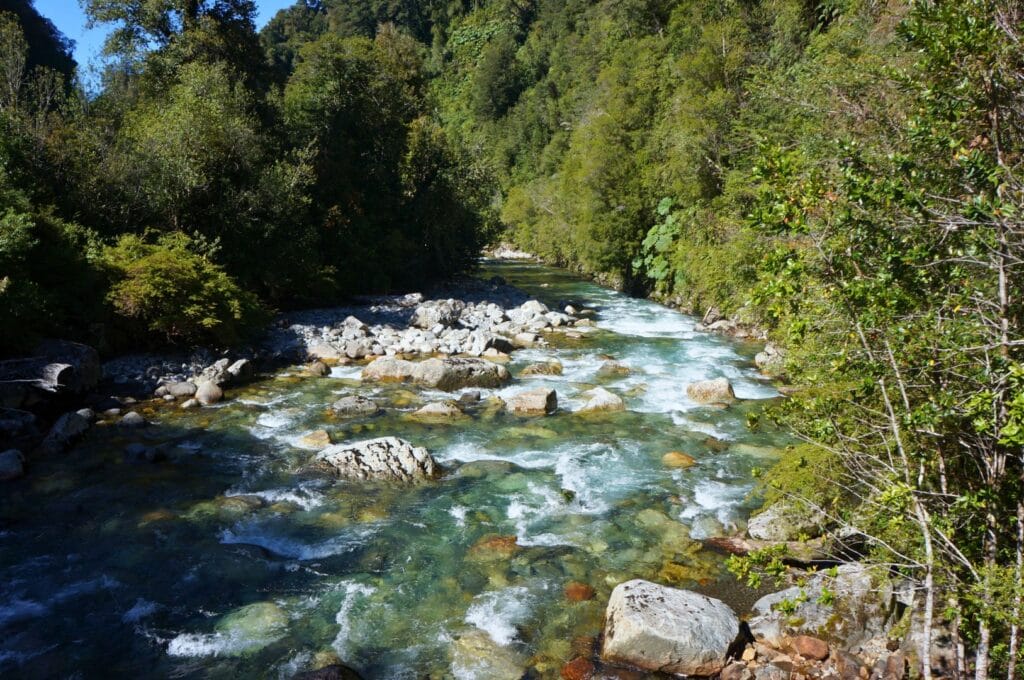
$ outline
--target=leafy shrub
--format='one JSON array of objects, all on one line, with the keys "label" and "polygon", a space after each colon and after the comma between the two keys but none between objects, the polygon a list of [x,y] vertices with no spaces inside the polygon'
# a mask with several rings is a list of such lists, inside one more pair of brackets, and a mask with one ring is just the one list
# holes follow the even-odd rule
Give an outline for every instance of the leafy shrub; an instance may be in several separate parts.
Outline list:
[{"label": "leafy shrub", "polygon": [[185,234],[176,232],[159,238],[156,243],[149,243],[138,235],[122,235],[115,245],[105,249],[102,257],[114,280],[107,297],[117,315],[130,326],[158,336],[164,341],[174,343],[203,343],[234,344],[257,329],[267,314],[254,295],[242,289],[222,269],[193,250],[194,241]]}]

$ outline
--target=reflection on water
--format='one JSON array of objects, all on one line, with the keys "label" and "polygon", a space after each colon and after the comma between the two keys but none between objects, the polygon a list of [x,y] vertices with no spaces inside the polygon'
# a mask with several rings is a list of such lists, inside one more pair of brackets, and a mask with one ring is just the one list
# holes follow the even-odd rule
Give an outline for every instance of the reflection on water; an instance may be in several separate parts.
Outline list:
[{"label": "reflection on water", "polygon": [[[407,417],[413,409],[443,394],[359,382],[359,367],[336,368],[329,378],[313,379],[288,371],[234,393],[221,408],[186,412],[154,404],[149,417],[158,424],[140,433],[97,427],[78,448],[62,457],[35,462],[28,478],[3,488],[0,522],[0,674],[16,677],[144,675],[158,677],[283,677],[338,657],[370,678],[518,677],[528,665],[541,677],[558,677],[558,668],[573,655],[572,640],[598,634],[605,600],[616,583],[638,576],[687,587],[722,588],[721,557],[702,549],[697,539],[743,528],[752,471],[785,440],[781,433],[748,430],[746,417],[776,393],[751,367],[752,348],[693,331],[694,320],[648,301],[632,299],[552,269],[529,264],[489,263],[482,275],[499,274],[549,303],[596,309],[595,328],[579,339],[552,334],[551,347],[517,352],[509,366],[514,375],[529,363],[558,358],[563,375],[520,378],[507,388],[483,392],[484,401],[471,418],[448,424],[420,424]],[[393,434],[429,448],[448,471],[440,482],[409,488],[330,481],[303,469],[314,453],[298,445],[304,434],[326,428],[338,442]],[[560,412],[544,419],[519,419],[487,409],[487,397],[513,393],[528,386],[551,385],[559,393]],[[685,398],[686,382],[728,376],[742,402],[728,409],[700,408]],[[327,407],[342,394],[371,395],[386,407],[384,415],[363,421],[335,420]],[[585,392],[598,384],[624,397],[628,412],[602,416],[575,415]],[[122,448],[139,439],[167,450],[169,461],[153,465],[125,463]],[[687,470],[663,466],[663,454],[682,451],[697,459]],[[565,588],[572,581],[594,588],[594,599],[568,597]],[[629,370],[607,374],[600,369],[611,357]]]}]

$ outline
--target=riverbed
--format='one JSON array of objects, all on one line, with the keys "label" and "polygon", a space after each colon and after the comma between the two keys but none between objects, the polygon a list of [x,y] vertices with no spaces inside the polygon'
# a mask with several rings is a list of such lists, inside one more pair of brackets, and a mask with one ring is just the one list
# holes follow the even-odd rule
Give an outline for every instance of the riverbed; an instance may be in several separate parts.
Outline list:
[{"label": "riverbed", "polygon": [[[752,364],[756,346],[693,330],[697,320],[647,300],[631,298],[561,271],[527,262],[490,262],[479,275],[499,275],[545,303],[594,309],[594,327],[577,337],[551,332],[548,346],[514,352],[508,365],[515,379],[509,387],[481,391],[483,400],[545,385],[558,391],[559,411],[547,417],[518,418],[485,406],[453,422],[423,423],[409,417],[419,405],[456,395],[360,380],[361,365],[337,366],[328,378],[312,378],[296,365],[236,391],[215,408],[187,411],[154,402],[143,409],[152,426],[138,431],[98,426],[68,454],[34,461],[32,475],[5,490],[0,505],[0,675],[7,677],[121,677],[287,678],[325,661],[340,660],[370,680],[401,678],[515,679],[531,668],[536,677],[556,678],[564,662],[590,651],[611,589],[623,580],[644,578],[742,600],[719,555],[703,547],[702,539],[738,532],[753,506],[754,470],[768,466],[787,437],[756,417],[777,393]],[[307,470],[314,452],[302,437],[325,429],[337,443],[393,434],[428,449],[446,469],[440,481],[412,486],[336,481]],[[687,382],[728,377],[740,401],[728,408],[700,406],[686,398]],[[361,420],[339,420],[328,406],[344,395],[368,395],[384,406],[385,414]],[[601,386],[624,398],[627,412],[589,415],[577,413],[587,389]],[[167,461],[141,464],[125,460],[124,447],[139,441],[165,450]],[[555,359],[563,365],[562,375],[517,376],[526,365]],[[675,450],[694,457],[689,468],[666,466],[662,456]],[[629,371],[601,372],[612,359]]]}]

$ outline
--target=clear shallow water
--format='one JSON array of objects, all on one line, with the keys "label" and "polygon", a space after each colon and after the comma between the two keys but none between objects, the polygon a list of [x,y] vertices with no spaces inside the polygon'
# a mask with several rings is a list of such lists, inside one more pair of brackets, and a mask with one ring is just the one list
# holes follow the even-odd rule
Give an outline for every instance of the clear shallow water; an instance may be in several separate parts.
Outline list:
[{"label": "clear shallow water", "polygon": [[[336,368],[329,379],[313,379],[289,370],[230,395],[219,408],[185,413],[153,403],[147,415],[156,425],[131,434],[100,426],[66,456],[35,461],[28,477],[4,488],[0,508],[0,674],[5,677],[114,676],[286,678],[331,654],[373,678],[513,678],[527,668],[552,679],[574,654],[574,639],[598,635],[605,601],[615,584],[634,577],[728,593],[733,586],[721,569],[721,557],[702,548],[699,538],[741,529],[748,510],[752,468],[765,466],[784,434],[747,428],[747,419],[776,394],[751,365],[754,348],[693,331],[694,320],[650,302],[626,297],[553,269],[522,263],[490,263],[483,275],[499,274],[552,305],[566,301],[596,310],[596,328],[578,340],[552,335],[552,347],[516,352],[510,365],[513,375],[529,363],[557,357],[566,368],[561,376],[517,378],[511,387],[484,393],[485,398],[548,384],[558,391],[561,410],[551,417],[521,420],[484,408],[456,424],[424,425],[407,417],[420,404],[451,395],[402,387],[360,384],[358,366]],[[302,447],[301,436],[322,427],[339,442],[393,434],[429,448],[448,471],[441,481],[412,488],[335,482],[302,469],[314,452]],[[728,409],[698,407],[685,397],[685,383],[720,376],[730,377],[742,402]],[[370,394],[386,407],[386,415],[362,421],[337,421],[327,407],[342,394]],[[597,417],[572,414],[595,384],[624,396],[629,412]],[[124,462],[123,446],[138,440],[165,446],[170,460],[155,465]],[[661,456],[676,449],[696,457],[697,465],[685,471],[663,467]],[[564,588],[574,580],[596,589],[594,600],[573,603]],[[628,375],[605,379],[596,373],[609,356],[632,369]]]}]

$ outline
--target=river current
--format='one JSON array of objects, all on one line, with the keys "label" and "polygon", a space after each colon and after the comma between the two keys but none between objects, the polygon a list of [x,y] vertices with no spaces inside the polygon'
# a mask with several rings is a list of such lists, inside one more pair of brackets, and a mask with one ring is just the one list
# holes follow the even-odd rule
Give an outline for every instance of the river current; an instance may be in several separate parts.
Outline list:
[{"label": "river current", "polygon": [[[740,531],[753,505],[754,470],[768,466],[785,437],[756,418],[776,391],[753,367],[754,346],[694,331],[695,319],[651,302],[625,296],[555,269],[525,263],[488,262],[481,275],[500,275],[553,307],[562,300],[594,309],[595,330],[578,339],[552,333],[550,347],[516,351],[508,365],[514,376],[527,364],[557,358],[565,369],[560,376],[517,377],[508,388],[482,391],[485,398],[543,385],[557,389],[560,410],[544,418],[518,418],[490,410],[452,423],[418,424],[408,414],[424,403],[453,395],[404,386],[360,383],[358,365],[339,367],[326,379],[310,378],[297,366],[230,393],[217,408],[189,412],[154,404],[145,414],[155,424],[137,433],[97,426],[68,454],[34,462],[29,476],[0,493],[0,677],[122,677],[284,678],[330,660],[342,660],[369,680],[403,678],[515,679],[529,669],[536,677],[557,678],[560,666],[593,644],[611,588],[624,580],[642,578],[725,596],[737,588],[723,568],[723,557],[703,547],[700,539]],[[392,434],[429,449],[446,469],[441,481],[410,487],[335,481],[302,471],[315,452],[302,444],[304,434],[327,429],[338,443]],[[725,376],[741,401],[728,408],[699,407],[685,396],[687,382]],[[347,393],[372,396],[385,407],[385,415],[359,421],[336,420],[327,407]],[[581,416],[582,393],[598,384],[626,399],[626,413]],[[169,460],[154,465],[126,462],[123,447],[139,440],[169,450]],[[669,451],[685,452],[697,461],[687,469],[667,467],[661,459]],[[627,375],[601,376],[597,371],[611,357],[630,369]]]}]

